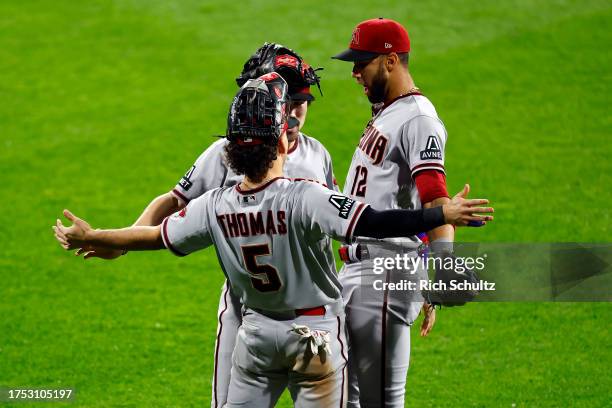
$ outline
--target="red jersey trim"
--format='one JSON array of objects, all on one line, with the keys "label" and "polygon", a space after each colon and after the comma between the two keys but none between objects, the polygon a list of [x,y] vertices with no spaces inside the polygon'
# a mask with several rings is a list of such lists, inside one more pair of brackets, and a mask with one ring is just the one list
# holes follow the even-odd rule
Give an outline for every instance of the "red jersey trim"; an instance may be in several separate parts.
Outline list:
[{"label": "red jersey trim", "polygon": [[168,237],[167,230],[167,226],[168,218],[170,217],[167,217],[163,220],[162,225],[162,240],[167,249],[171,251],[174,255],[181,257],[187,256],[184,254],[172,246]]},{"label": "red jersey trim", "polygon": [[274,182],[280,179],[285,179],[285,177],[277,177],[270,180],[264,184],[256,188],[252,189],[245,190],[240,188],[240,184],[236,184],[235,188],[237,192],[244,195],[251,194],[264,190],[266,188]]},{"label": "red jersey trim", "polygon": [[340,408],[345,407],[344,402],[345,393],[344,389],[345,385],[345,376],[346,364],[348,364],[348,360],[344,352],[344,346],[343,342],[341,338],[342,327],[340,317],[337,317],[338,328],[337,333],[337,338],[339,343],[341,347],[340,349],[340,353],[345,362],[345,367],[342,371],[342,375],[341,390],[342,390],[340,402]]},{"label": "red jersey trim", "polygon": [[185,205],[192,201],[181,193],[175,188],[176,189],[171,190],[172,195],[173,194],[178,198],[183,201]]},{"label": "red jersey trim", "polygon": [[422,96],[424,95],[420,92],[416,91],[415,92],[411,92],[397,97],[387,103],[385,103],[382,107],[377,113],[379,113],[398,100],[408,97],[413,96]]},{"label": "red jersey trim", "polygon": [[213,391],[214,400],[215,408],[219,407],[218,406],[217,387],[218,389],[218,360],[220,344],[221,337],[223,329],[223,316],[227,310],[228,306],[228,302],[227,298],[229,290],[229,285],[226,280],[226,284],[225,291],[223,297],[225,305],[223,310],[218,316],[218,326],[219,328],[216,341],[215,348],[214,368]]},{"label": "red jersey trim", "polygon": [[315,183],[323,186],[329,189],[329,186],[325,183],[323,183],[319,181],[314,179],[304,178],[286,178],[289,180],[293,182],[298,182],[302,181]]},{"label": "red jersey trim", "polygon": [[431,162],[433,163],[423,163],[418,165],[411,169],[411,173],[414,179],[414,175],[421,170],[430,169],[438,170],[445,174],[445,170],[444,165],[443,165],[439,163],[435,163]]},{"label": "red jersey trim", "polygon": [[362,203],[360,203],[355,211],[351,220],[345,236],[345,241],[346,243],[350,243],[352,238],[353,231],[357,221],[360,217],[363,211],[368,204]]}]

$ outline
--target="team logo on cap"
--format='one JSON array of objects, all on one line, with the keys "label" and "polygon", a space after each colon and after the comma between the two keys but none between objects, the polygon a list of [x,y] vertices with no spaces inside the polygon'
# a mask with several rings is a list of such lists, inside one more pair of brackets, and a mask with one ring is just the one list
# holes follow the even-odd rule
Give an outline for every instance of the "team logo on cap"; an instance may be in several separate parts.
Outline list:
[{"label": "team logo on cap", "polygon": [[360,37],[360,28],[357,28],[353,31],[352,36],[351,43],[355,45],[359,45]]}]

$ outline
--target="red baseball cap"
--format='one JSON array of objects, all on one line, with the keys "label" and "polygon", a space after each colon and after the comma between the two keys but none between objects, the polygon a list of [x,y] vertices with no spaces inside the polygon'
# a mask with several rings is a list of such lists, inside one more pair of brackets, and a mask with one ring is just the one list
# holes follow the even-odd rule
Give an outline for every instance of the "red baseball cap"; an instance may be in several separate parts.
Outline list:
[{"label": "red baseball cap", "polygon": [[331,58],[347,61],[361,61],[371,59],[383,54],[388,54],[392,52],[399,53],[406,53],[410,51],[410,40],[406,29],[399,23],[393,20],[381,18],[367,20],[359,23],[353,31],[351,41],[348,49]]}]

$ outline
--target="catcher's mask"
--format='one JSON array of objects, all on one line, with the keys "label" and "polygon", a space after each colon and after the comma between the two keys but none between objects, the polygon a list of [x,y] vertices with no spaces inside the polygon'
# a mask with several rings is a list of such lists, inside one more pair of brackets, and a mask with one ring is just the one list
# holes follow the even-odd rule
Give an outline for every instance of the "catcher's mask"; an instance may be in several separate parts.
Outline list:
[{"label": "catcher's mask", "polygon": [[288,86],[285,80],[276,72],[272,72],[250,80],[243,85],[234,98],[229,111],[226,138],[231,142],[246,146],[264,144],[276,145],[283,132],[290,127],[296,126],[296,118],[289,118],[290,100],[288,93]]},{"label": "catcher's mask", "polygon": [[279,44],[265,42],[245,63],[240,76],[235,80],[240,87],[249,80],[260,76],[270,72],[277,72],[288,84],[290,97],[294,100],[311,101],[315,99],[310,90],[310,85],[317,85],[322,96],[320,85],[320,77],[315,72],[323,68],[314,69],[309,65],[294,51]]}]

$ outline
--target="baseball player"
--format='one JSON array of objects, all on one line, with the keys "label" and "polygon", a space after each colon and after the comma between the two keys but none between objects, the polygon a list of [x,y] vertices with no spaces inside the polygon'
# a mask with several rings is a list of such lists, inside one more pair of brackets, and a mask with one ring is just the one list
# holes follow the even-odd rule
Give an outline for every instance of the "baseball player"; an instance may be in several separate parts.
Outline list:
[{"label": "baseball player", "polygon": [[[445,179],[444,150],[447,139],[446,130],[433,105],[416,86],[408,70],[408,59],[410,48],[408,33],[402,25],[393,20],[378,18],[361,22],[354,28],[348,49],[332,58],[353,62],[352,75],[363,88],[366,96],[373,105],[373,116],[366,126],[352,159],[343,192],[353,199],[362,200],[378,210],[405,208],[430,208],[449,202]],[[426,335],[435,317],[433,306],[417,301],[402,301],[390,298],[388,291],[380,292],[376,298],[365,298],[362,291],[358,291],[361,276],[371,272],[362,261],[344,265],[340,277],[344,289],[351,343],[349,398],[349,405],[357,407],[403,407],[410,350],[410,329],[422,306],[426,316],[421,334]],[[433,250],[453,248],[454,230],[450,224],[427,231]],[[358,239],[368,250],[370,257],[384,256],[383,245],[366,239]],[[419,238],[413,236],[399,242],[407,251],[421,244]],[[387,271],[387,279],[394,279],[392,271]]]},{"label": "baseball player", "polygon": [[[312,68],[294,51],[282,45],[273,43],[264,43],[245,63],[242,71],[236,81],[240,87],[249,79],[256,78],[268,72],[276,71],[287,81],[291,98],[290,115],[298,124],[287,129],[289,148],[284,169],[285,176],[294,179],[303,179],[315,181],[329,188],[337,189],[330,155],[324,146],[317,140],[300,132],[306,121],[309,106],[315,98],[310,89],[313,85],[319,86],[320,79]],[[163,219],[174,212],[183,208],[192,200],[217,187],[235,185],[242,179],[227,164],[224,158],[224,149],[228,142],[226,139],[220,139],[204,151],[171,191],[154,199],[143,212],[134,225],[159,225]],[[215,345],[211,403],[212,408],[222,407],[225,403],[230,379],[231,359],[237,332],[241,322],[241,305],[239,299],[225,282],[221,292],[218,310],[218,324]],[[85,254],[85,258],[100,257],[110,259],[120,256],[122,251],[110,251],[99,248]]]},{"label": "baseball player", "polygon": [[165,247],[181,257],[214,244],[223,271],[244,306],[242,324],[239,329],[234,352],[227,407],[272,407],[287,386],[297,407],[343,407],[346,403],[345,387],[346,345],[341,287],[335,275],[334,262],[326,237],[350,242],[354,234],[378,238],[409,235],[451,222],[457,225],[466,225],[469,221],[493,219],[473,215],[491,213],[494,209],[475,206],[485,204],[488,200],[465,200],[467,188],[445,206],[428,209],[377,211],[344,195],[309,181],[292,181],[283,177],[283,166],[289,150],[286,132],[290,124],[287,83],[274,72],[246,82],[233,100],[228,117],[226,154],[229,166],[244,177],[238,185],[213,189],[189,203],[187,207],[164,220],[161,226],[147,227],[135,226],[119,230],[95,230],[65,209],[65,214],[74,224],[65,228],[59,220],[54,228],[57,239],[65,249],[81,248],[87,252],[90,245],[103,246],[124,250],[160,249]]}]

